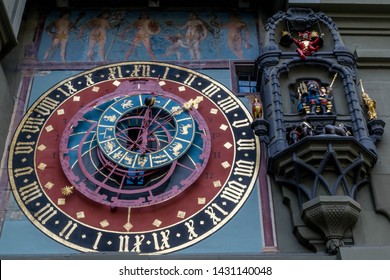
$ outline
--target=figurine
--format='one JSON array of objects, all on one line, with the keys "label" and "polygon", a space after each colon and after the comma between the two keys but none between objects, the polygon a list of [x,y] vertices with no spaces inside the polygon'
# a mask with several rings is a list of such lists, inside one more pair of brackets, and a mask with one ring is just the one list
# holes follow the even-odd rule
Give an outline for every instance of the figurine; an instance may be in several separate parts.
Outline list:
[{"label": "figurine", "polygon": [[299,101],[298,108],[299,113],[304,113],[308,115],[327,114],[332,114],[333,102],[332,87],[338,73],[336,73],[331,84],[329,86],[323,85],[320,86],[320,83],[314,80],[300,81],[296,89]]},{"label": "figurine", "polygon": [[320,99],[319,87],[317,82],[313,80],[310,80],[306,82],[300,82],[299,86],[298,86],[297,90],[299,97],[300,103],[299,101],[298,109],[300,112],[304,112],[307,114],[316,114],[317,110],[317,107],[320,103],[319,97]]},{"label": "figurine", "polygon": [[252,104],[252,112],[254,119],[258,118],[262,118],[262,111],[263,107],[261,103],[258,98],[259,97],[254,96],[254,100]]},{"label": "figurine", "polygon": [[351,133],[346,126],[342,123],[341,123],[337,125],[325,125],[323,129],[323,133],[326,134],[332,134],[342,136],[350,136],[351,134]]},{"label": "figurine", "polygon": [[290,33],[286,31],[282,31],[282,36],[279,44],[283,46],[288,47],[294,42],[297,47],[297,52],[302,59],[304,59],[308,56],[310,56],[321,48],[323,44],[322,38],[323,34],[319,36],[318,32],[313,30],[313,31],[298,32],[299,39],[292,37]]},{"label": "figurine", "polygon": [[313,128],[308,122],[304,121],[299,124],[299,125],[301,128],[301,133],[302,137],[300,138],[303,138],[307,136],[313,136],[313,130],[314,130]]},{"label": "figurine", "polygon": [[360,78],[360,83],[362,90],[362,99],[365,106],[366,107],[369,120],[372,120],[377,118],[376,107],[376,102],[374,99],[370,98],[368,94],[365,92],[363,86],[362,81]]},{"label": "figurine", "polygon": [[302,128],[299,126],[293,125],[291,131],[289,133],[289,144],[293,144],[298,142],[300,139],[301,133],[300,129]]},{"label": "figurine", "polygon": [[296,125],[297,124],[290,125],[286,127],[286,134],[287,140],[290,145],[296,143],[307,136],[311,136],[315,135],[313,127],[307,122],[306,121],[302,121],[302,122]]}]

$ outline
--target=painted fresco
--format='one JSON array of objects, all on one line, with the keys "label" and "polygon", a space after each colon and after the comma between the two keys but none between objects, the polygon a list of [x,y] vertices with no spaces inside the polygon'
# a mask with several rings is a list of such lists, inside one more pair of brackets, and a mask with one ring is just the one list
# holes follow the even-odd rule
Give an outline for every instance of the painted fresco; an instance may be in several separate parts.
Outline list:
[{"label": "painted fresco", "polygon": [[165,12],[119,11],[82,11],[60,12],[50,12],[45,20],[38,56],[39,61],[57,61],[61,62],[80,61],[110,61],[133,60],[207,60],[230,59],[255,59],[258,55],[258,41],[256,29],[256,16],[251,13],[207,12]]}]

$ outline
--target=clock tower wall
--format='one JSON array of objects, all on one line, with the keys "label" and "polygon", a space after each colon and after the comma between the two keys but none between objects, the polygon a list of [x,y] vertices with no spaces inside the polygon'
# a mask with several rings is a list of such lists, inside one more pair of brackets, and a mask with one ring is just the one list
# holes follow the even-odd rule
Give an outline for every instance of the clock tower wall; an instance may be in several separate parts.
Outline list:
[{"label": "clock tower wall", "polygon": [[[250,7],[236,7],[236,1],[228,1],[235,9],[227,9],[225,3],[209,7],[196,7],[205,1],[189,1],[190,6],[149,8],[141,5],[130,8],[123,3],[107,10],[99,4],[94,7],[86,7],[81,3],[69,10],[53,5],[39,11],[35,1],[27,1],[25,21],[22,25],[18,47],[1,59],[0,84],[0,128],[9,127],[9,133],[0,134],[0,147],[5,146],[1,166],[1,219],[0,252],[5,256],[16,255],[37,258],[44,256],[85,258],[88,254],[81,240],[89,244],[88,249],[99,251],[114,247],[119,255],[129,251],[133,257],[146,248],[138,244],[155,244],[153,253],[219,256],[255,256],[259,258],[292,258],[323,259],[352,258],[355,250],[368,257],[376,254],[369,250],[388,243],[389,215],[387,182],[389,171],[386,127],[388,59],[387,16],[389,8],[385,1],[361,1],[353,7],[342,1],[333,5],[323,1],[276,1],[272,4],[260,4],[250,0]],[[167,92],[180,97],[171,101],[186,100],[187,108],[199,110],[205,123],[210,126],[212,146],[208,163],[203,171],[187,177],[211,182],[210,189],[220,191],[214,200],[191,189],[192,182],[186,191],[161,192],[147,202],[163,201],[169,202],[172,192],[178,201],[183,197],[197,198],[187,209],[177,209],[168,222],[158,215],[162,209],[173,212],[173,207],[148,206],[143,210],[122,206],[134,203],[121,200],[103,219],[88,220],[96,202],[102,209],[106,207],[104,194],[91,200],[88,192],[65,183],[58,187],[55,174],[62,172],[61,159],[56,149],[61,145],[45,145],[63,138],[55,124],[61,122],[61,130],[76,116],[90,116],[90,109],[98,105],[102,112],[114,107],[118,118],[130,119],[130,125],[138,122],[136,114],[146,112],[139,108],[124,113],[106,99],[118,88],[118,83],[138,81],[132,91],[147,81],[158,83],[168,101],[171,97]],[[332,86],[332,99],[312,108],[299,97],[310,80],[324,87]],[[299,32],[315,30],[323,41],[309,52],[290,42],[292,38],[301,39]],[[124,164],[126,149],[112,153],[102,140],[107,152],[91,156],[110,170],[108,161],[99,161],[107,154],[112,162]],[[339,210],[346,209],[344,214],[336,217],[341,220],[338,234],[330,234],[325,209]],[[307,120],[314,128],[315,134],[299,139],[293,129]],[[127,187],[153,180],[143,176],[145,171],[133,170],[132,177],[126,181]],[[160,146],[164,139],[155,135],[140,142],[139,150],[146,151],[148,140],[155,139],[154,147]],[[28,210],[37,195],[47,195],[48,200]],[[368,94],[367,101],[376,101],[376,110],[372,111],[361,95],[363,87]],[[313,195],[305,187],[314,185],[312,178],[317,178],[318,192]],[[76,183],[83,166],[67,174]],[[335,134],[338,122],[346,125],[345,135]],[[34,162],[27,155],[41,153],[40,162]],[[16,165],[8,163],[9,150],[18,161]],[[319,222],[312,216],[321,210],[325,218]],[[250,115],[256,97],[262,103]],[[22,189],[15,199],[11,191],[16,186]],[[246,130],[251,123],[259,137],[251,137],[252,130]],[[187,140],[197,146],[204,138],[195,138]],[[147,131],[148,124],[135,126],[137,131]],[[126,221],[109,220],[117,213]],[[170,172],[161,163],[159,175]],[[192,103],[199,95],[206,99],[198,104]],[[25,139],[12,140],[15,131]],[[83,205],[83,209],[72,212],[73,206]],[[202,166],[204,158],[201,153],[197,165]],[[145,158],[140,156],[137,167],[141,167]],[[77,119],[78,128],[88,124]],[[71,160],[72,165],[81,158],[76,155]],[[143,222],[141,218],[141,211],[148,212]],[[109,232],[114,225],[121,233]],[[196,155],[188,144],[186,152]],[[341,180],[343,187],[331,188]],[[83,199],[90,199],[91,203],[79,204]],[[291,36],[283,37],[283,31],[290,31]],[[74,192],[83,195],[71,200]],[[101,114],[109,120],[114,114]],[[85,98],[81,90],[94,98]],[[324,134],[326,124],[330,133]],[[91,140],[80,137],[79,142]],[[56,137],[48,137],[54,130]],[[34,139],[35,132],[41,136]],[[89,227],[85,234],[79,233]],[[99,118],[88,120],[99,122]]]}]

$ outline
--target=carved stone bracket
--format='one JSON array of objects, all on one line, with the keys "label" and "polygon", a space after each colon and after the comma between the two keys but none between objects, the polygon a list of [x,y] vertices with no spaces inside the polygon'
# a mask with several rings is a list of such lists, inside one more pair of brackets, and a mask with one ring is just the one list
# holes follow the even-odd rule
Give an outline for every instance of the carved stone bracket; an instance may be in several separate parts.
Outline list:
[{"label": "carved stone bracket", "polygon": [[[359,188],[368,185],[370,180],[370,172],[376,161],[376,155],[369,150],[352,136],[322,135],[306,137],[270,158],[268,172],[274,175],[274,179],[277,184],[296,192],[303,222],[309,227],[319,231],[325,240],[327,248],[327,252],[332,254],[337,253],[338,247],[343,245],[343,238],[345,230],[353,225],[357,221],[360,209],[359,205],[354,199]],[[304,227],[296,225],[294,232],[301,242],[308,245],[316,243],[316,241],[310,240],[311,236]]]},{"label": "carved stone bracket", "polygon": [[384,132],[385,123],[383,120],[377,119],[372,120],[368,121],[367,126],[368,124],[369,134],[371,138],[372,138],[374,143],[377,143],[381,141],[382,140],[382,136]]},{"label": "carved stone bracket", "polygon": [[261,141],[267,144],[269,140],[268,138],[269,128],[269,123],[264,119],[256,118],[252,124],[252,128],[257,136],[259,137]]},{"label": "carved stone bracket", "polygon": [[335,254],[339,251],[339,247],[344,246],[343,237],[346,229],[354,225],[358,219],[361,208],[359,203],[347,196],[319,196],[307,202],[302,205],[302,220],[309,226],[320,231],[326,240],[326,247],[329,254]]}]

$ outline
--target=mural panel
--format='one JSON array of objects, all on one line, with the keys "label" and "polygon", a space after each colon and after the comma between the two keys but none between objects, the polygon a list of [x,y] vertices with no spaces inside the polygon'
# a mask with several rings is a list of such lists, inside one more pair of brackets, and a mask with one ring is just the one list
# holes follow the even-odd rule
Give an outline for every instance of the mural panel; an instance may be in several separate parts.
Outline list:
[{"label": "mural panel", "polygon": [[122,10],[110,11],[54,11],[49,13],[45,20],[38,56],[39,61],[110,61],[133,60],[204,60],[227,59],[255,59],[258,55],[258,40],[256,28],[256,16],[251,13],[205,12],[160,12],[128,11]]}]

